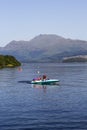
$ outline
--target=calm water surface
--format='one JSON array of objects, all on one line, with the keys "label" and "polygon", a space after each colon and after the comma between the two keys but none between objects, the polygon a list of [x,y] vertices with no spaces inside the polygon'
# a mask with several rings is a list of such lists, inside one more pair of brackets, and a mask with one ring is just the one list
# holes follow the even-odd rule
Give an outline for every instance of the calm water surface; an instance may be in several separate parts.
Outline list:
[{"label": "calm water surface", "polygon": [[[22,67],[22,71],[19,71],[18,68],[6,69],[4,69],[0,70],[0,130],[84,130],[82,129],[87,130],[87,64],[83,63],[79,64],[78,63],[70,64],[53,63],[47,64],[49,63],[41,64],[43,63],[39,63],[35,64],[23,64]],[[46,74],[49,78],[53,78],[61,80],[60,81],[59,85],[43,86],[37,85],[33,85],[29,84],[29,81],[38,76],[37,71],[40,71],[40,75]]]}]

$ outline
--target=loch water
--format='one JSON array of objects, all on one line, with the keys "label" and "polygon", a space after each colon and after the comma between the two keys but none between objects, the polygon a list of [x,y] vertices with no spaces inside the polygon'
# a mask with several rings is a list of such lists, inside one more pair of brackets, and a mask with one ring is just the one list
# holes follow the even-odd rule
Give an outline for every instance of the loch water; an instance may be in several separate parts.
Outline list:
[{"label": "loch water", "polygon": [[[18,68],[11,68],[1,69],[0,72],[0,130],[84,130],[82,129],[87,130],[87,63],[28,63],[24,63],[21,70]],[[45,74],[46,74],[48,78],[59,79],[60,81],[58,85],[43,85],[45,86],[38,85],[34,85],[30,84],[30,82],[33,78]],[[39,74],[36,72],[40,72]]]}]

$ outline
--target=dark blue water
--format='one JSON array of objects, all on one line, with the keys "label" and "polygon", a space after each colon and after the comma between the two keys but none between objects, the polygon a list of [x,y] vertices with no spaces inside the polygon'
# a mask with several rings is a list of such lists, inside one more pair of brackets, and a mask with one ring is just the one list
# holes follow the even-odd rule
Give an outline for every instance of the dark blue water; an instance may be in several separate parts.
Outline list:
[{"label": "dark blue water", "polygon": [[[0,70],[0,130],[84,130],[82,129],[87,130],[87,64],[83,63],[79,64],[75,63],[75,64],[64,64],[52,63],[40,64],[36,63],[38,64],[23,64],[22,67],[23,71],[19,71],[18,68],[4,69]],[[37,72],[38,70],[40,71],[40,75],[46,74],[49,78],[59,79],[60,80],[60,84],[55,86],[56,85],[47,86],[33,85],[29,84],[29,81],[34,78],[38,76]]]}]

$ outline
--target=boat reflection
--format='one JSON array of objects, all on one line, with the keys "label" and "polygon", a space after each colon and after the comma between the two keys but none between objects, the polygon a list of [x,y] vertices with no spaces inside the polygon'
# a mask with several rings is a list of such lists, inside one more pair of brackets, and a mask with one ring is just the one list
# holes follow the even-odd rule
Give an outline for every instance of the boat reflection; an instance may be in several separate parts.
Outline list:
[{"label": "boat reflection", "polygon": [[43,89],[44,92],[46,92],[47,87],[48,86],[44,85],[33,84],[32,87],[35,88],[39,89]]}]

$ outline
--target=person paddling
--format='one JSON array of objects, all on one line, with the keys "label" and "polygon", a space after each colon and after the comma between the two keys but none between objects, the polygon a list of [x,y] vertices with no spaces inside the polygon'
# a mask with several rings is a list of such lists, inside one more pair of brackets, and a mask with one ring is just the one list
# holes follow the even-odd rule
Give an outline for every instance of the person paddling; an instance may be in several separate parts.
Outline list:
[{"label": "person paddling", "polygon": [[43,75],[43,80],[46,80],[47,76],[45,75]]}]

